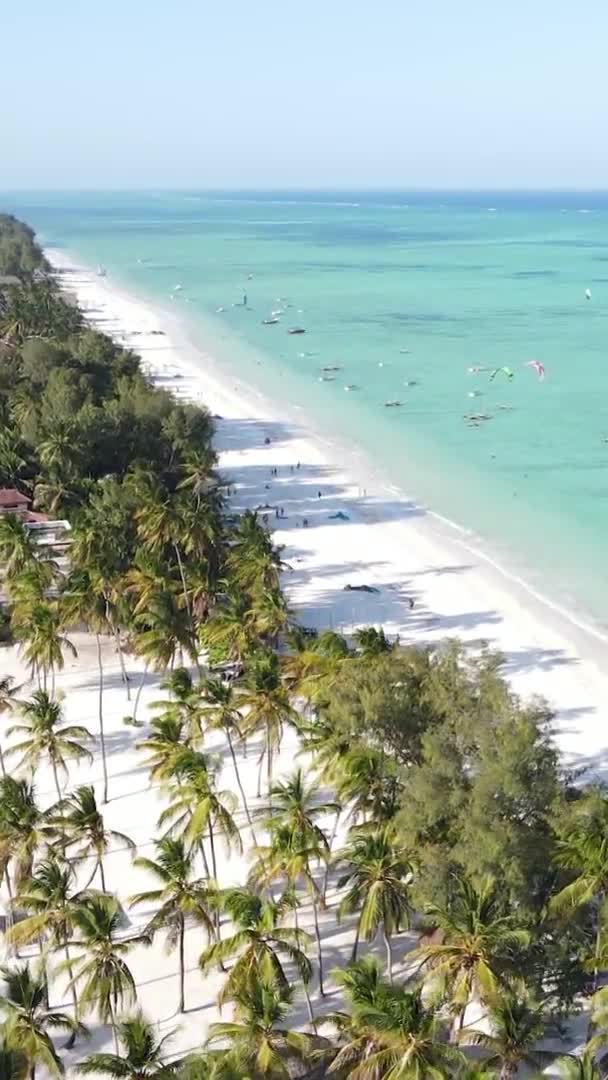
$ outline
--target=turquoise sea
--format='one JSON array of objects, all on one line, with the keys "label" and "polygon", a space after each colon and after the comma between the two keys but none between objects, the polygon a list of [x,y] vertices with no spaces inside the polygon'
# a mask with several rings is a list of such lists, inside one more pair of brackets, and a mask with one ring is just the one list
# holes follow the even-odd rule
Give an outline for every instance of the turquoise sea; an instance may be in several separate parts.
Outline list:
[{"label": "turquoise sea", "polygon": [[[608,194],[410,193],[202,193],[194,192],[3,194],[1,207],[30,221],[46,243],[62,247],[92,265],[103,263],[111,279],[186,316],[192,331],[246,381],[285,404],[298,407],[315,429],[343,444],[343,455],[363,453],[391,484],[470,530],[495,554],[561,602],[608,627],[608,579],[604,571],[608,515]],[[468,367],[496,368],[511,367],[515,377],[468,373]],[[539,359],[547,368],[544,383],[526,363]],[[463,417],[472,412],[492,417],[473,427]],[[278,308],[287,308],[276,325],[261,325]],[[320,381],[323,367],[335,367],[334,381]],[[306,335],[288,336],[289,326],[304,326]],[[385,408],[387,400],[401,400],[403,407]]]}]

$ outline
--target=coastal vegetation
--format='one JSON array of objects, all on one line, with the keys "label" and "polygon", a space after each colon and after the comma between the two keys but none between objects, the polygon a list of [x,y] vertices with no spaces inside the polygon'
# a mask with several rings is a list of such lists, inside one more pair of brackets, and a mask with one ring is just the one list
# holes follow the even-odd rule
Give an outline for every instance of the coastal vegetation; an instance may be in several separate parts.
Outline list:
[{"label": "coastal vegetation", "polygon": [[[62,557],[39,545],[18,515],[0,514],[2,603],[8,626],[31,670],[31,683],[18,688],[9,675],[0,681],[0,872],[8,898],[0,1055],[7,1077],[64,1072],[63,1051],[51,1036],[59,1028],[82,1050],[77,1071],[139,1080],[177,1073],[184,1080],[309,1076],[380,1080],[513,1077],[520,1066],[547,1061],[543,1039],[565,1032],[570,1016],[585,1009],[590,1018],[587,1049],[559,1064],[565,1075],[604,1076],[608,1018],[603,980],[608,930],[608,796],[563,770],[551,738],[551,715],[544,702],[521,703],[503,679],[501,657],[482,647],[469,652],[454,641],[435,648],[401,647],[370,626],[350,640],[330,630],[316,635],[297,624],[281,592],[282,557],[257,514],[229,512],[213,448],[213,420],[205,410],[177,402],[146,380],[136,356],[85,325],[79,309],[60,293],[29,229],[0,217],[0,271],[20,279],[0,287],[0,484],[28,495],[35,509],[65,518],[71,525],[69,549]],[[185,1012],[185,931],[197,933],[199,973],[220,972],[222,1020],[211,1025],[205,1045],[182,1059],[141,1011],[131,957],[159,937],[176,956],[178,1015]],[[129,717],[142,766],[164,802],[146,855],[104,821],[113,785],[106,744],[104,644],[117,648]],[[56,684],[76,631],[87,628],[98,660],[97,715],[69,724]],[[128,897],[129,912],[147,912],[139,932],[126,931],[126,912],[107,886],[106,860],[114,845],[122,848],[151,886]],[[161,694],[140,731],[139,686],[128,675],[132,656],[143,670],[159,673]],[[243,848],[247,857],[247,879],[227,888],[220,884],[222,858]],[[101,788],[74,783],[72,764],[99,752],[103,771]],[[110,1026],[113,1052],[87,1054],[86,1031],[94,1022]],[[335,971],[326,940],[328,926],[349,936],[347,962]],[[247,753],[257,752],[258,795],[247,799],[239,769]],[[222,788],[216,753],[218,734],[234,767],[235,791]],[[295,730],[300,748],[287,773],[276,770],[283,743]],[[61,1010],[48,1002],[58,978],[73,1002]],[[45,762],[55,788],[44,798],[36,783]]]}]

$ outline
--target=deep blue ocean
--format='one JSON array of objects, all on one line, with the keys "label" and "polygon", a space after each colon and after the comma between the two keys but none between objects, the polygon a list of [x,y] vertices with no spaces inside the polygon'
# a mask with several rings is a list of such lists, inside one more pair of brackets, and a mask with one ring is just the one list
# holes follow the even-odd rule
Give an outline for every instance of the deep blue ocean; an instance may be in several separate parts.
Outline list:
[{"label": "deep blue ocean", "polygon": [[[103,264],[110,279],[184,315],[193,333],[245,380],[279,402],[297,407],[315,428],[343,445],[345,454],[361,452],[390,483],[473,532],[492,551],[556,598],[608,625],[608,583],[604,568],[604,545],[608,530],[608,193],[536,193],[180,192],[4,193],[0,206],[31,222],[45,243],[60,246],[92,265]],[[542,362],[547,376],[540,382],[529,360]],[[305,328],[304,336],[285,333],[295,325]]]}]

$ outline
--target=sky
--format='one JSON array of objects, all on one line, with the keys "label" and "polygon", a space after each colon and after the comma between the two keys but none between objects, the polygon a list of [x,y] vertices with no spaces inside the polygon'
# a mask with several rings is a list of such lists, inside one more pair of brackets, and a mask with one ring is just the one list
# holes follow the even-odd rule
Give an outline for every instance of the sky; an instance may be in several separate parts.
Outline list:
[{"label": "sky", "polygon": [[397,0],[131,0],[0,0],[3,45],[0,69],[0,187],[5,189],[134,188],[598,188],[608,188],[608,141],[605,137],[607,0]]}]

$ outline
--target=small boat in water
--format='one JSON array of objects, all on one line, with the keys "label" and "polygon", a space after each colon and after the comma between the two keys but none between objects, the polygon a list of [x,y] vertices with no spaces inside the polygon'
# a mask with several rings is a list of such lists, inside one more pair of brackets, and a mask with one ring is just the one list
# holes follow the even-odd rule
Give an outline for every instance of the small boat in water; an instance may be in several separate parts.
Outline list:
[{"label": "small boat in water", "polygon": [[399,400],[389,400],[384,403],[385,407],[400,407],[404,404]]},{"label": "small boat in water", "polygon": [[302,334],[306,332],[304,328],[302,328],[298,327],[288,328],[287,333],[291,335]]},{"label": "small boat in water", "polygon": [[276,317],[273,317],[262,320],[262,325],[270,325],[278,323],[280,320]]},{"label": "small boat in water", "polygon": [[323,372],[335,372],[340,370],[340,367],[336,365],[327,365],[329,366],[324,366],[322,369]]}]

